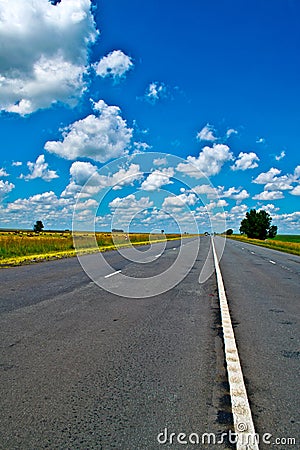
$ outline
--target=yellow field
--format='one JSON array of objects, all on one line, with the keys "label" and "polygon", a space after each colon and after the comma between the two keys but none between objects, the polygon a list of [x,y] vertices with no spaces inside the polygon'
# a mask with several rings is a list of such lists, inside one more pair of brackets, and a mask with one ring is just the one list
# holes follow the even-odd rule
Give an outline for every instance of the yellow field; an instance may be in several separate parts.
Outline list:
[{"label": "yellow field", "polygon": [[232,235],[228,238],[238,240],[243,242],[257,245],[277,250],[297,255],[300,255],[300,242],[295,242],[294,236],[291,240],[293,242],[288,242],[288,235],[282,236],[282,240],[280,240],[280,235],[275,238],[277,239],[268,239],[263,241],[256,239],[252,239],[239,235]]},{"label": "yellow field", "polygon": [[[2,231],[0,234],[0,266],[18,265],[23,263],[71,256],[75,255],[72,233],[70,231],[62,232],[46,232],[36,233],[28,231]],[[165,240],[180,239],[182,235],[176,234],[170,234],[166,235],[160,234],[132,233],[128,234],[122,233],[96,233],[96,238],[99,250],[102,251],[111,250],[122,246],[148,244],[151,242]],[[80,233],[78,238],[83,240],[80,246],[80,252],[90,252],[96,250],[95,246],[91,246],[87,237],[92,235],[89,233]]]}]

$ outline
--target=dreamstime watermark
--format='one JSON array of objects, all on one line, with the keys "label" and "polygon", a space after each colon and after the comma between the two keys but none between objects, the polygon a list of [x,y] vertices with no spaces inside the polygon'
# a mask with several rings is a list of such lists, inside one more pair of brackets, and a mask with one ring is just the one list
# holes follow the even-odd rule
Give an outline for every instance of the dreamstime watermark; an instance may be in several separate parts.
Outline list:
[{"label": "dreamstime watermark", "polygon": [[[200,250],[200,233],[206,231],[212,232],[216,227],[224,231],[226,227],[226,219],[223,207],[224,202],[220,201],[218,189],[213,186],[208,178],[192,163],[170,154],[148,152],[150,153],[138,153],[115,160],[107,164],[100,169],[94,170],[76,194],[76,203],[73,214],[72,229],[74,246],[80,263],[87,275],[100,287],[112,293],[129,298],[143,298],[158,295],[171,289],[186,277],[194,265]],[[140,264],[139,277],[118,271],[118,276],[113,278],[106,276],[116,271],[109,263],[105,254],[98,251],[89,258],[85,254],[88,249],[98,249],[96,230],[100,228],[104,213],[110,220],[109,229],[122,230],[121,237],[126,242],[120,242],[120,233],[111,233],[115,246],[122,257],[135,264]],[[161,272],[151,276],[146,273],[145,266],[160,257],[166,250],[167,242],[162,229],[167,231],[171,228],[182,236],[189,234],[193,237],[180,246],[178,251],[167,268],[165,264]],[[144,228],[149,230],[149,246],[143,251],[132,245],[130,232],[136,227],[138,222],[140,231]],[[207,264],[209,257],[209,251],[199,275],[199,282],[203,283],[212,275],[214,268],[212,264]],[[219,242],[219,256],[221,257],[225,244],[225,239]],[[157,225],[161,226],[158,233]]]},{"label": "dreamstime watermark", "polygon": [[166,444],[171,445],[179,444],[184,445],[216,445],[229,444],[242,446],[246,449],[258,444],[273,445],[286,445],[297,446],[296,438],[292,437],[275,437],[270,433],[264,433],[261,435],[257,434],[251,434],[246,431],[236,433],[230,430],[219,435],[211,432],[198,433],[194,432],[189,433],[181,432],[170,432],[167,427],[157,435],[157,442],[162,445]]}]

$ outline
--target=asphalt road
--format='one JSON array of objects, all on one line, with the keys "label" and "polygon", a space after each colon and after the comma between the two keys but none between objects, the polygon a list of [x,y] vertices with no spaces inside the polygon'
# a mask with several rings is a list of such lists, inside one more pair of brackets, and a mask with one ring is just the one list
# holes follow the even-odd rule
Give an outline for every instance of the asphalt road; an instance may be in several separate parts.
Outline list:
[{"label": "asphalt road", "polygon": [[[211,270],[210,237],[201,238],[200,252],[189,274],[171,290],[149,298],[131,298],[117,296],[99,287],[85,274],[76,258],[0,270],[0,331],[1,335],[0,390],[0,449],[98,449],[225,448],[229,445],[207,445],[159,444],[156,436],[166,428],[169,433],[214,433],[218,436],[231,428],[229,388],[226,377],[216,282],[214,273],[204,284],[199,284],[199,276],[206,260],[206,270]],[[275,437],[295,437],[299,440],[299,257],[228,241],[220,263],[235,329],[237,343],[257,432],[270,433]],[[140,248],[140,262],[129,262],[129,253],[106,252],[105,257],[113,271],[120,272],[106,279],[106,288],[119,286],[122,274],[131,277],[153,277],[173,264],[178,254],[180,241],[168,242],[162,255],[158,257],[155,246]],[[187,259],[188,249],[197,245],[194,239],[184,239],[183,257]],[[106,267],[97,274],[102,281],[108,274]],[[87,266],[94,267],[93,255],[86,257]],[[222,238],[215,238],[217,250],[222,245]],[[278,445],[272,448],[297,448],[297,446]]]},{"label": "asphalt road", "polygon": [[[0,416],[1,448],[6,449],[136,449],[154,449],[162,447],[157,443],[157,435],[167,427],[170,432],[213,432],[218,433],[228,429],[228,420],[224,419],[228,406],[220,403],[224,393],[225,376],[221,337],[219,331],[216,287],[214,277],[204,285],[198,284],[198,277],[209,247],[207,238],[190,273],[175,289],[155,297],[143,299],[130,299],[110,294],[93,283],[85,274],[75,258],[38,264],[0,271],[1,285],[1,351]],[[180,242],[169,242],[163,255],[147,265],[148,276],[157,273],[157,265],[166,269],[176,259]],[[114,269],[136,276],[147,266],[131,262],[111,251],[105,255]],[[111,283],[117,283],[117,276],[107,279]],[[88,261],[93,262],[93,256],[89,256]]]},{"label": "asphalt road", "polygon": [[[271,442],[278,438],[296,438],[296,445],[279,445],[274,448],[300,448],[300,288],[300,257],[227,239],[226,248],[220,263],[241,362],[256,430],[261,436],[265,433],[272,434]],[[270,445],[261,444],[261,448],[270,448]],[[215,238],[217,246],[222,238]]]}]

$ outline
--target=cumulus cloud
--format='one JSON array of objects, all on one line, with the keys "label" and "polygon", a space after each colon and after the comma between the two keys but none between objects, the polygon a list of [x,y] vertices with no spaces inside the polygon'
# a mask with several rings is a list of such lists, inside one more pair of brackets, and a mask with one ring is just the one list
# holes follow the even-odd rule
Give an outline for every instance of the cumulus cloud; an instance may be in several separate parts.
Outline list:
[{"label": "cumulus cloud", "polygon": [[9,176],[9,175],[4,168],[0,168],[0,177],[5,177]]},{"label": "cumulus cloud", "polygon": [[98,34],[91,10],[91,0],[62,1],[54,5],[47,0],[1,0],[0,5],[0,78],[1,91],[0,96],[0,109],[22,115],[30,114],[38,109],[50,107],[54,103],[61,102],[74,106],[85,90],[86,86],[85,76],[88,70],[89,48],[91,44],[95,42]]},{"label": "cumulus cloud", "polygon": [[136,153],[142,153],[146,151],[151,148],[151,146],[145,142],[134,142],[133,145],[135,154]]},{"label": "cumulus cloud", "polygon": [[280,154],[275,156],[276,161],[279,161],[285,157],[286,155],[285,151],[281,151],[281,152]]},{"label": "cumulus cloud", "polygon": [[275,177],[272,182],[266,183],[264,187],[265,190],[289,190],[293,188],[292,183],[291,185],[292,180],[290,176],[282,176],[277,178]]},{"label": "cumulus cloud", "polygon": [[269,171],[260,173],[253,181],[253,183],[260,184],[264,184],[268,183],[273,182],[275,177],[281,173],[281,170],[272,167]]},{"label": "cumulus cloud", "polygon": [[258,165],[256,161],[260,161],[257,155],[253,152],[248,153],[240,152],[237,159],[235,161],[234,165],[231,166],[231,169],[235,171],[236,170],[240,170],[244,171],[248,169],[252,169],[258,167]]},{"label": "cumulus cloud", "polygon": [[143,176],[143,174],[140,170],[140,166],[137,164],[132,164],[127,168],[120,168],[116,173],[108,175],[102,175],[98,173],[98,167],[88,162],[76,161],[71,165],[70,170],[71,179],[69,184],[61,195],[62,197],[75,196],[80,192],[87,181],[91,178],[88,185],[83,193],[93,194],[98,192],[105,187],[111,187],[115,190],[127,185],[132,185],[136,180],[140,180]]},{"label": "cumulus cloud", "polygon": [[207,184],[205,184],[201,185],[193,186],[192,191],[198,194],[199,195],[206,195],[209,197],[214,197],[218,196],[218,189],[217,189],[212,186]]},{"label": "cumulus cloud", "polygon": [[148,191],[155,191],[159,189],[164,185],[170,184],[173,183],[170,179],[174,174],[174,169],[172,168],[166,168],[158,170],[160,169],[155,170],[151,173],[148,176],[144,181],[141,186],[141,189]]},{"label": "cumulus cloud", "polygon": [[284,198],[283,193],[280,191],[264,191],[258,194],[253,197],[253,200],[264,200],[268,201],[271,200],[275,200]]},{"label": "cumulus cloud", "polygon": [[232,128],[228,129],[226,133],[226,137],[229,138],[233,135],[239,134],[238,133],[238,131]]},{"label": "cumulus cloud", "polygon": [[130,214],[149,208],[153,206],[153,202],[151,201],[150,201],[149,197],[141,197],[140,199],[136,199],[135,195],[133,194],[129,194],[128,196],[121,198],[122,197],[117,197],[109,203],[109,207],[113,210],[118,209],[126,210],[126,212]]},{"label": "cumulus cloud", "polygon": [[165,84],[156,81],[151,83],[150,84],[147,89],[145,95],[145,99],[151,103],[155,104],[157,101],[167,96],[167,88]]},{"label": "cumulus cloud", "polygon": [[221,170],[225,162],[229,161],[233,159],[233,155],[228,146],[224,144],[213,144],[213,147],[205,146],[200,153],[198,157],[188,156],[186,163],[178,163],[177,170],[195,178],[202,178],[205,176],[210,176],[218,174]]},{"label": "cumulus cloud", "polygon": [[153,160],[153,164],[157,166],[166,165],[168,164],[167,160],[164,156],[163,158],[158,158]]},{"label": "cumulus cloud", "polygon": [[0,180],[0,198],[4,196],[10,192],[15,188],[15,186],[14,184],[7,181]]},{"label": "cumulus cloud", "polygon": [[187,194],[183,193],[179,195],[169,196],[165,198],[163,203],[161,207],[167,209],[172,208],[182,208],[185,206],[194,206],[197,201],[197,196],[193,193]]},{"label": "cumulus cloud", "polygon": [[116,106],[109,106],[102,100],[92,104],[95,113],[75,122],[63,130],[63,141],[48,141],[45,145],[46,150],[68,160],[74,160],[78,158],[89,158],[102,163],[114,158],[127,154],[131,139],[133,130],[127,126],[126,121],[120,116],[120,108]]},{"label": "cumulus cloud", "polygon": [[297,186],[293,188],[290,192],[290,194],[298,196],[300,195],[300,185],[297,185]]},{"label": "cumulus cloud", "polygon": [[214,127],[208,123],[197,133],[197,139],[200,141],[208,141],[213,142],[217,140],[217,137],[214,135],[215,131]]},{"label": "cumulus cloud", "polygon": [[22,174],[21,174],[20,178],[22,178],[26,180],[31,180],[35,179],[40,178],[48,182],[56,178],[58,178],[56,171],[48,169],[48,163],[45,162],[45,157],[43,154],[39,156],[38,157],[35,162],[27,162],[27,166],[29,170],[30,173],[26,175]]},{"label": "cumulus cloud", "polygon": [[94,65],[95,70],[97,75],[103,78],[107,77],[111,77],[115,79],[121,78],[125,76],[128,71],[133,68],[132,59],[120,50],[115,50],[110,53],[102,58],[99,62]]}]

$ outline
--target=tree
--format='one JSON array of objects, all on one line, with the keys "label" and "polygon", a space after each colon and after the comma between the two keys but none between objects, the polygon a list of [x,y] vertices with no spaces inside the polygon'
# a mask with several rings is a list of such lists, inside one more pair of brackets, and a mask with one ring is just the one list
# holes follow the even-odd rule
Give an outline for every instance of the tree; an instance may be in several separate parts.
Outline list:
[{"label": "tree", "polygon": [[233,230],[231,228],[227,230],[226,230],[225,234],[228,236],[232,235],[233,234]]},{"label": "tree", "polygon": [[34,224],[33,230],[36,232],[41,232],[43,230],[44,226],[42,222],[43,221],[38,220],[40,221],[36,221],[35,226]]},{"label": "tree", "polygon": [[257,212],[255,209],[251,209],[250,212],[246,212],[246,217],[241,221],[240,232],[242,234],[246,234],[248,238],[254,238],[262,240],[275,237],[277,233],[277,226],[271,225],[272,219],[269,213],[263,210]]}]

